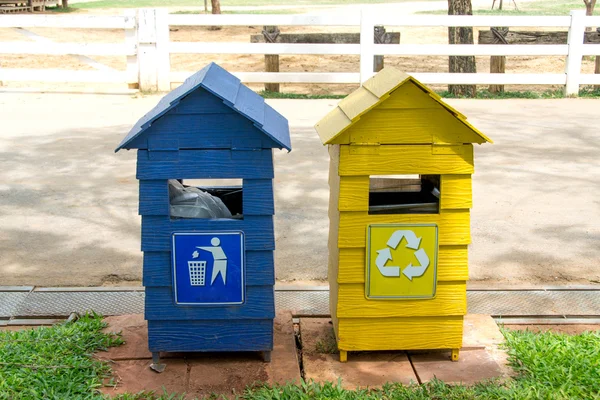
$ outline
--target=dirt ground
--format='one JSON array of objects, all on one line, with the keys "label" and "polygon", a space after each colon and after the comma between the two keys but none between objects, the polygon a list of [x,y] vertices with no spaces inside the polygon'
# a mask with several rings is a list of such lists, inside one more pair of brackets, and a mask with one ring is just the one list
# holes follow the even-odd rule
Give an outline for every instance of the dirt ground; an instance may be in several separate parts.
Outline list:
[{"label": "dirt ground", "polygon": [[[171,59],[171,71],[197,71],[209,62],[214,61],[231,71],[257,72],[264,71],[264,59],[263,55],[183,54],[172,54]],[[282,55],[280,59],[280,72],[357,72],[359,68],[359,57],[346,55]],[[204,27],[182,27],[171,27],[170,40],[174,42],[250,42],[250,35],[261,34],[262,26],[234,27],[224,27],[220,30],[212,31]],[[32,28],[27,30],[56,42],[89,43],[122,43],[125,37],[123,30],[107,29],[76,29]],[[70,70],[94,70],[91,66],[72,56],[16,55],[3,55],[0,63],[3,68],[46,68]],[[506,73],[562,73],[564,69],[564,57],[543,57],[524,56],[520,57],[507,57]],[[384,65],[394,66],[406,72],[448,72],[448,56],[387,56]],[[388,32],[401,32],[401,44],[447,44],[447,28],[439,27],[387,27]],[[280,91],[294,93],[327,94],[346,94],[355,89],[357,85],[331,84],[311,84],[307,85],[283,84]],[[281,27],[281,33],[358,32],[358,27],[306,27]],[[124,71],[126,67],[126,57],[93,56],[93,59],[113,69]],[[18,29],[0,28],[0,41],[33,41]],[[507,85],[505,90],[529,90],[542,91],[554,88],[550,86]],[[95,9],[91,10],[80,10],[76,13],[91,13],[107,15],[119,15],[123,13],[123,9]],[[482,72],[489,72],[490,57],[477,57],[477,71]],[[594,73],[594,57],[585,57],[583,61],[582,73]],[[35,82],[4,82],[9,87],[41,86]],[[64,84],[44,84],[50,89],[65,88]],[[90,88],[89,84],[84,85],[70,84],[71,88],[84,87]],[[262,85],[253,85],[253,89],[262,89]],[[475,27],[474,38],[478,37],[478,29]],[[434,89],[445,89],[445,86],[434,87]],[[530,28],[537,31],[542,28]]]}]

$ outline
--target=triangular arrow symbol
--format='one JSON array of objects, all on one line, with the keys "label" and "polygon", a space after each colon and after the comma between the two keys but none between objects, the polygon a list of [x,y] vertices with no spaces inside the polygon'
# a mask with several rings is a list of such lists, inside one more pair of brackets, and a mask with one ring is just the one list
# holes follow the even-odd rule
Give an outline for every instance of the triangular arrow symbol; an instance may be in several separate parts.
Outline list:
[{"label": "triangular arrow symbol", "polygon": [[390,249],[386,247],[386,248],[376,251],[378,255],[375,263],[378,269],[383,276],[390,277],[400,277],[400,267],[396,266],[390,266],[386,267],[385,265],[387,261],[392,259],[391,253]]},{"label": "triangular arrow symbol", "polygon": [[429,258],[424,250],[425,249],[420,249],[415,252],[415,256],[421,265],[417,266],[413,266],[411,262],[402,272],[408,279],[412,281],[413,277],[419,277],[423,275],[428,267],[430,262]]}]

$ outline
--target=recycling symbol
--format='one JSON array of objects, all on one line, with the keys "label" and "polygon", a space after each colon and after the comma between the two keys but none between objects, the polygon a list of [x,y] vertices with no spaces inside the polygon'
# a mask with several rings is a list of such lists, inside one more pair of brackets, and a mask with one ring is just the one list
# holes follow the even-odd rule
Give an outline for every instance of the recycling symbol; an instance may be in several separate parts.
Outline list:
[{"label": "recycling symbol", "polygon": [[[376,265],[381,274],[386,277],[400,277],[401,271],[411,282],[414,277],[419,277],[423,275],[431,262],[424,249],[420,248],[421,238],[417,238],[415,234],[412,230],[396,230],[390,237],[387,243],[387,247],[377,251]],[[407,243],[405,248],[415,250],[414,255],[421,265],[413,265],[410,262],[403,270],[398,266],[385,266],[388,261],[392,260],[391,249],[396,249],[401,242],[404,237]]]}]

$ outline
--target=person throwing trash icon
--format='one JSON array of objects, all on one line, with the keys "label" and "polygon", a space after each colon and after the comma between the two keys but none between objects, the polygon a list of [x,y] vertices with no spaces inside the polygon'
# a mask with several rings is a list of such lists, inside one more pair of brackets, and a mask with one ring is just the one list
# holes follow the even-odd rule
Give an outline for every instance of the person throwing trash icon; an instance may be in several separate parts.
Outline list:
[{"label": "person throwing trash icon", "polygon": [[214,236],[211,240],[212,247],[204,246],[196,246],[198,249],[206,251],[211,253],[213,257],[214,261],[211,279],[211,286],[212,286],[218,274],[220,273],[224,285],[226,284],[227,262],[227,257],[224,252],[220,245],[220,239]]}]

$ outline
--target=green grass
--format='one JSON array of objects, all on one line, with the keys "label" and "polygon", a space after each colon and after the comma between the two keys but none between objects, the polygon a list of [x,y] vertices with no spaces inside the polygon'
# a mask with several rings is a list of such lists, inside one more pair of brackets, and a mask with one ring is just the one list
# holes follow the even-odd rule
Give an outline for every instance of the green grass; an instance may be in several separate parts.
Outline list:
[{"label": "green grass", "polygon": [[[538,1],[523,3],[517,0],[518,10],[516,10],[511,0],[504,0],[503,10],[498,10],[498,0],[494,9],[495,10],[491,10],[491,0],[489,8],[474,9],[472,14],[477,15],[538,15],[543,16],[568,15],[571,10],[581,9],[585,10],[585,6],[582,0],[558,0]],[[432,11],[422,11],[418,14],[447,14],[447,9]],[[599,15],[598,7],[593,15]]]},{"label": "green grass", "polygon": [[[296,12],[295,10],[287,9],[282,10],[254,10],[248,11],[226,10],[221,13],[223,14],[295,14]],[[171,14],[189,14],[193,15],[204,14],[210,14],[210,10],[206,13],[202,10],[187,10],[183,11],[176,11]]]},{"label": "green grass", "polygon": [[[395,3],[411,1],[413,0],[398,0],[394,1],[388,0],[296,0],[292,2],[288,0],[222,0],[221,7],[230,6],[255,6],[288,5],[292,8],[310,8],[311,5],[331,5],[362,4]],[[151,7],[169,7],[192,6],[203,7],[204,4],[202,0],[103,0],[94,2],[85,2],[73,4],[74,8],[85,8],[89,9],[96,8],[128,8]]]},{"label": "green grass", "polygon": [[[565,97],[562,89],[549,89],[542,92],[524,91],[508,91],[497,93],[492,93],[485,89],[477,90],[475,98],[480,99],[556,99]],[[308,94],[286,93],[260,91],[259,93],[263,98],[272,99],[342,99],[348,95],[330,94],[314,95]],[[579,93],[579,97],[586,98],[600,98],[600,89],[595,89],[592,87],[583,87]],[[468,98],[453,95],[447,91],[435,91],[443,98]]]},{"label": "green grass", "polygon": [[[541,93],[529,91],[508,91],[497,93],[492,93],[487,90],[477,90],[475,99],[514,99],[518,98],[525,99],[552,99],[565,98],[565,96],[562,89],[548,89]],[[579,92],[579,97],[586,98],[600,98],[600,89],[595,89],[592,87],[583,87]],[[438,94],[444,98],[467,98],[465,97],[455,96],[447,91],[439,91]]]},{"label": "green grass", "polygon": [[98,315],[86,315],[74,322],[67,322],[50,327],[40,327],[32,330],[12,331],[0,331],[0,399],[74,399],[99,397],[98,390],[110,376],[110,365],[91,357],[94,352],[113,346],[121,345],[122,341],[118,335],[111,335],[100,332],[106,325]]},{"label": "green grass", "polygon": [[[402,399],[411,400],[438,399],[502,399],[540,399],[559,400],[582,399],[600,399],[600,333],[590,332],[572,336],[548,332],[538,334],[527,331],[512,331],[503,329],[509,361],[516,373],[514,379],[488,381],[473,386],[449,385],[437,380],[421,385],[403,386],[399,384],[388,384],[380,389],[344,390],[340,382],[322,384],[311,382],[303,382],[299,385],[259,385],[248,388],[240,398],[248,400],[288,399],[293,400],[309,399],[356,400]],[[118,335],[105,334],[101,332],[105,324],[98,315],[87,315],[74,322],[16,332],[0,331],[0,399],[106,399],[98,390],[110,376],[110,365],[92,357],[93,352],[123,343]],[[158,400],[176,400],[185,398],[180,394],[142,392],[121,395],[115,398],[121,400],[153,399]]]},{"label": "green grass", "polygon": [[[477,90],[475,99],[514,99],[518,98],[523,99],[541,99],[560,98],[564,98],[563,90],[559,89],[552,90],[550,89],[540,93],[529,91],[508,91],[496,93],[492,93],[487,90]],[[465,98],[467,97],[456,96],[447,91],[442,91],[437,93],[444,98]]]},{"label": "green grass", "polygon": [[488,381],[473,386],[449,385],[437,380],[421,385],[403,386],[399,384],[388,384],[381,389],[347,390],[343,389],[339,382],[322,384],[310,382],[299,385],[265,386],[249,388],[242,398],[249,400],[290,399],[296,400],[307,399],[341,399],[345,400],[358,399],[370,400],[383,399],[404,399],[409,400],[440,399],[503,399],[548,399],[563,400],[600,398],[600,333],[586,333],[574,336],[551,333],[542,333],[538,334],[527,331],[515,331],[503,330],[510,362],[517,374],[516,378],[503,381]]},{"label": "green grass", "polygon": [[348,95],[328,94],[318,95],[306,94],[288,93],[278,92],[264,91],[257,92],[264,98],[271,99],[342,99]]}]

